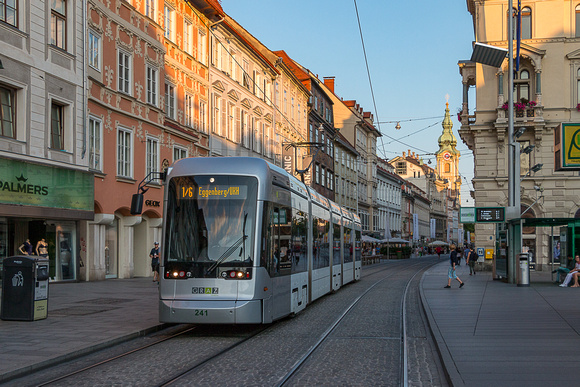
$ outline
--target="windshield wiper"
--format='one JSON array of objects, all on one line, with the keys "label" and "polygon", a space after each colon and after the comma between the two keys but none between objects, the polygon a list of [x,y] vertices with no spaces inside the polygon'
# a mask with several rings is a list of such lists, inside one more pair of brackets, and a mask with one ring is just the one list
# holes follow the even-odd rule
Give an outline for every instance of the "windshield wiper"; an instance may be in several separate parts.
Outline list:
[{"label": "windshield wiper", "polygon": [[237,247],[241,245],[248,237],[245,233],[245,229],[247,218],[247,212],[244,216],[243,231],[243,236],[238,239],[230,248],[224,252],[221,257],[217,260],[207,269],[206,274],[207,275],[214,271],[217,267],[237,249]]}]

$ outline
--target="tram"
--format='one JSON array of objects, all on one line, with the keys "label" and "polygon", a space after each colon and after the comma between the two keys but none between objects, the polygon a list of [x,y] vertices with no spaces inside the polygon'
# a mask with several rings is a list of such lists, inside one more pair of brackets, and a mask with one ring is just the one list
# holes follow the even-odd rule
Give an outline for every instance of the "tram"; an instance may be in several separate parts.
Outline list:
[{"label": "tram", "polygon": [[197,157],[178,160],[167,171],[165,194],[163,237],[161,249],[159,318],[161,322],[173,323],[220,324],[266,324],[301,311],[310,303],[350,282],[361,279],[361,226],[359,217],[315,192],[283,169],[259,158],[243,157]]}]

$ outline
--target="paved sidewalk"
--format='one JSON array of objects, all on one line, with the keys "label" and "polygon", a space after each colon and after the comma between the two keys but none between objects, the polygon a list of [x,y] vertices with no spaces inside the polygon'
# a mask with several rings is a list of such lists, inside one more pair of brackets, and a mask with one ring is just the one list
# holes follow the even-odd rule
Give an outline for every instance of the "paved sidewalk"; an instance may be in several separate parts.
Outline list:
[{"label": "paved sidewalk", "polygon": [[447,283],[448,259],[428,270],[422,278],[421,289],[422,301],[453,386],[522,386],[579,385],[579,376],[575,371],[580,355],[580,289],[558,287],[551,280],[551,271],[531,272],[530,287],[520,287],[492,279],[491,272],[479,272],[474,276],[469,276],[469,268],[463,264],[458,270],[458,275],[465,283],[464,288],[458,289],[459,282],[453,280],[451,289],[443,288]]},{"label": "paved sidewalk", "polygon": [[15,321],[0,321],[0,384],[4,380],[59,362],[71,357],[96,350],[158,329],[161,325],[158,320],[158,285],[149,278],[137,278],[133,279],[115,279],[95,282],[63,283],[49,284],[48,315],[46,319],[29,322]]}]

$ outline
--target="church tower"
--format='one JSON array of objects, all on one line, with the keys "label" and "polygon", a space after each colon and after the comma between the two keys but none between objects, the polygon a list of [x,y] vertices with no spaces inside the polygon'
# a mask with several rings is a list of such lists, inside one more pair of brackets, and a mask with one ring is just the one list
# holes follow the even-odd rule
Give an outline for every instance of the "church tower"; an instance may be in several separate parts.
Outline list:
[{"label": "church tower", "polygon": [[446,181],[446,185],[452,198],[457,199],[456,203],[460,203],[460,196],[461,180],[458,168],[460,153],[456,148],[457,141],[452,131],[453,125],[450,117],[448,103],[446,103],[445,116],[442,125],[443,131],[438,140],[439,149],[436,153],[437,163],[437,173],[440,180]]}]

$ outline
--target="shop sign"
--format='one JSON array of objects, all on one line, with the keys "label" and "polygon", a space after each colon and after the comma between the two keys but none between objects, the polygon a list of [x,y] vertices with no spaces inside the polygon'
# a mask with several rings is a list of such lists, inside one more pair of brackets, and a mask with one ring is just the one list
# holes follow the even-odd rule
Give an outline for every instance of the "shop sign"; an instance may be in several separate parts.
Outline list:
[{"label": "shop sign", "polygon": [[92,174],[85,172],[0,158],[0,204],[26,205],[69,209],[89,211],[94,211],[94,178]]},{"label": "shop sign", "polygon": [[555,129],[555,145],[554,149],[555,155],[555,171],[566,170],[580,170],[580,123],[562,123]]}]

